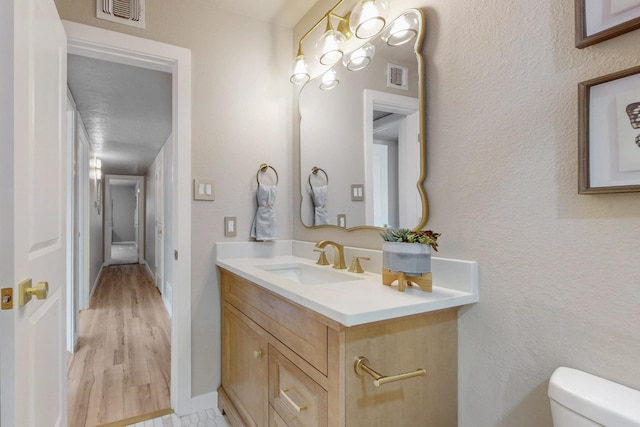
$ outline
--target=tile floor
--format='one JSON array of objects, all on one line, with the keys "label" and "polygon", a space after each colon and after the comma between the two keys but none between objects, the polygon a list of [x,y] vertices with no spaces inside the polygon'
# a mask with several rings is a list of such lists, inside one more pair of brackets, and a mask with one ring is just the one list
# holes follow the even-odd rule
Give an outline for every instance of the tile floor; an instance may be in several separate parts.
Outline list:
[{"label": "tile floor", "polygon": [[174,414],[166,415],[153,419],[130,425],[126,427],[231,427],[226,418],[216,409],[209,409],[190,415],[179,417]]}]

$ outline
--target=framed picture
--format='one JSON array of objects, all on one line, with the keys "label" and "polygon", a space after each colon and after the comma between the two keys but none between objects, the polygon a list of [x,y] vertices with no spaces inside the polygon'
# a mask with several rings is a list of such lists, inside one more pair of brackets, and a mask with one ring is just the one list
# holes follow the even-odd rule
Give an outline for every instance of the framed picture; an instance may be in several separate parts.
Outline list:
[{"label": "framed picture", "polygon": [[579,83],[579,194],[630,192],[640,191],[640,66]]},{"label": "framed picture", "polygon": [[583,48],[617,36],[630,31],[640,28],[640,0],[575,0],[576,38],[576,47]]}]

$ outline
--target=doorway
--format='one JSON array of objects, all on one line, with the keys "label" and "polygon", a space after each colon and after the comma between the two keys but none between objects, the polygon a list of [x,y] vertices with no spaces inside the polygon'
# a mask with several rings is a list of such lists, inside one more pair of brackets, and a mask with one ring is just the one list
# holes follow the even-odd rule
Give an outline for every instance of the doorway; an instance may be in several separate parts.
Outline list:
[{"label": "doorway", "polygon": [[144,212],[145,190],[144,177],[138,176],[105,175],[105,222],[104,237],[105,247],[104,252],[106,265],[112,265],[145,263],[144,247],[145,221]]},{"label": "doorway", "polygon": [[181,292],[173,292],[171,297],[172,317],[171,338],[171,407],[177,415],[184,415],[200,409],[191,399],[191,287],[191,202],[190,198],[191,150],[191,55],[189,50],[183,48],[67,21],[62,21],[68,37],[68,53],[81,55],[172,73],[172,103],[173,107],[172,124],[174,131],[170,139],[171,149],[164,153],[174,173],[169,186],[164,190],[172,193],[170,208],[166,213],[164,231],[171,236],[166,239],[165,254],[170,253],[172,257],[165,256],[164,275]]},{"label": "doorway", "polygon": [[420,222],[422,212],[420,194],[412,189],[411,183],[419,183],[420,167],[419,121],[419,103],[417,98],[364,89],[364,144],[366,180],[365,187],[366,223],[379,227],[408,228]]}]

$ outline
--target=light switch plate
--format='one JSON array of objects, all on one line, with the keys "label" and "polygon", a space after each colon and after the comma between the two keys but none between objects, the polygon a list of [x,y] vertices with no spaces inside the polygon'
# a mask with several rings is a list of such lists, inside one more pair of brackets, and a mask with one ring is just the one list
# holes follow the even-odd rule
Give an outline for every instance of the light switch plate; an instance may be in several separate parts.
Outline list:
[{"label": "light switch plate", "polygon": [[194,200],[215,201],[215,181],[211,179],[194,179]]},{"label": "light switch plate", "polygon": [[351,187],[351,200],[354,201],[364,201],[364,185],[362,184],[352,184]]},{"label": "light switch plate", "polygon": [[339,227],[346,228],[346,214],[338,214],[337,219],[337,223]]},{"label": "light switch plate", "polygon": [[237,233],[237,218],[235,217],[224,217],[224,233],[225,237],[236,237]]}]

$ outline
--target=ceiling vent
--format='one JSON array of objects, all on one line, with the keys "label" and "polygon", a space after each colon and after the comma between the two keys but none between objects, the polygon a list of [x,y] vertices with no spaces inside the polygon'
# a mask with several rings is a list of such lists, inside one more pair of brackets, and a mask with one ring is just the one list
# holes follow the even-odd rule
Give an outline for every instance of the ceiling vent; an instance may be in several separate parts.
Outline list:
[{"label": "ceiling vent", "polygon": [[97,18],[119,23],[139,28],[145,28],[144,10],[145,8],[145,0],[96,0],[97,4]]}]

